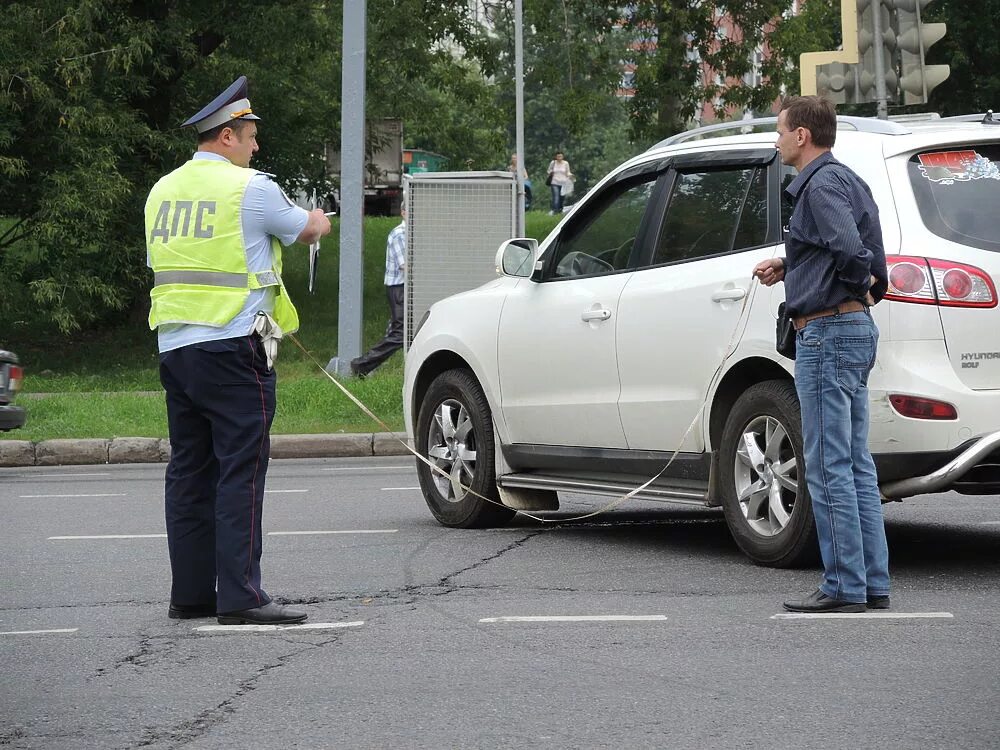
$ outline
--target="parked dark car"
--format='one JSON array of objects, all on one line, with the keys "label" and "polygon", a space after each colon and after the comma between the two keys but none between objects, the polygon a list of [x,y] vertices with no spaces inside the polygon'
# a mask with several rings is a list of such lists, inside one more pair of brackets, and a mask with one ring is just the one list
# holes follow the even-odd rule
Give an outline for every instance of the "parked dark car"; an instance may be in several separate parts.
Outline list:
[{"label": "parked dark car", "polygon": [[23,381],[23,371],[19,364],[19,360],[14,353],[0,349],[0,431],[6,431],[21,427],[25,423],[26,415],[24,408],[13,404],[13,400]]}]

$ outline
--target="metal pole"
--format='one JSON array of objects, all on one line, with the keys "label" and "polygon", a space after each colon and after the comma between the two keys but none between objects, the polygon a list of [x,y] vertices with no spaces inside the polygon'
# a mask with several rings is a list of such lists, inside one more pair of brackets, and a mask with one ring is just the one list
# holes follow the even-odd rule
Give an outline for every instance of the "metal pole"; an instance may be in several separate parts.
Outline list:
[{"label": "metal pole", "polygon": [[[922,30],[921,5],[919,1],[915,2],[915,12],[917,36],[919,44],[919,61],[922,89],[922,95],[923,103],[927,103],[928,98],[927,81],[925,71],[925,57],[924,40]],[[899,88],[902,89],[901,83]]]},{"label": "metal pole", "polygon": [[358,357],[361,351],[363,304],[363,255],[364,239],[363,224],[364,150],[366,51],[366,0],[345,0],[343,8],[343,38],[341,147],[339,296],[338,339],[337,356],[331,359],[326,369],[333,373],[347,376],[351,359]]},{"label": "metal pole", "polygon": [[518,236],[524,236],[525,230],[525,189],[523,176],[525,168],[524,153],[524,107],[523,84],[523,0],[515,0],[514,6],[515,12],[514,26],[515,30],[515,88],[516,108],[515,117],[517,166],[516,173],[518,206],[517,211],[516,229]]},{"label": "metal pole", "polygon": [[884,120],[888,119],[885,75],[884,40],[882,26],[882,0],[872,0],[873,36],[873,58],[875,77],[875,85],[877,109],[877,117]]}]

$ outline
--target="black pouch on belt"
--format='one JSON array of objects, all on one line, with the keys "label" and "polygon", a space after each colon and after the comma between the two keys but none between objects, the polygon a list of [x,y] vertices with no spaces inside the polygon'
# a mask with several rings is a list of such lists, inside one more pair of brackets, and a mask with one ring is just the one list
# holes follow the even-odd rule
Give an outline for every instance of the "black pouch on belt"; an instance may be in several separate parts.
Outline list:
[{"label": "black pouch on belt", "polygon": [[787,314],[784,301],[779,306],[777,311],[776,332],[776,349],[778,353],[787,358],[794,360],[796,355],[796,331],[791,317]]}]

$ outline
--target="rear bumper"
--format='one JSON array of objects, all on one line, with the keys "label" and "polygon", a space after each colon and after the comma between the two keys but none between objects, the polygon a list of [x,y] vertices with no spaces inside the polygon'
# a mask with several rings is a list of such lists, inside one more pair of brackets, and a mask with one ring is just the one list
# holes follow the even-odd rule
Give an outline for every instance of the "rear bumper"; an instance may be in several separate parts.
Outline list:
[{"label": "rear bumper", "polygon": [[1000,491],[1000,431],[981,436],[960,447],[957,454],[934,471],[918,476],[887,482],[881,485],[881,492],[886,499],[899,499],[914,495],[953,490],[969,494],[994,494]]},{"label": "rear bumper", "polygon": [[23,426],[26,420],[26,413],[23,407],[11,405],[0,406],[0,431],[5,431],[14,429]]}]

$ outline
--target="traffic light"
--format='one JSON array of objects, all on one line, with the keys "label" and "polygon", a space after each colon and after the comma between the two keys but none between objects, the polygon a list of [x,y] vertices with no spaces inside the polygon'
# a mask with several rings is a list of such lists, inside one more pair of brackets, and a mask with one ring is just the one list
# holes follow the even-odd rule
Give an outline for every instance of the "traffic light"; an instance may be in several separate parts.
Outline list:
[{"label": "traffic light", "polygon": [[837,104],[853,103],[856,86],[856,65],[836,62],[827,64],[816,66],[816,94]]},{"label": "traffic light", "polygon": [[900,85],[904,104],[925,104],[931,91],[949,77],[951,68],[947,65],[925,65],[926,51],[934,44],[942,39],[946,32],[946,25],[942,23],[923,23],[921,11],[934,0],[895,0],[898,33],[897,37],[900,54]]},{"label": "traffic light", "polygon": [[888,100],[897,100],[898,78],[894,64],[897,46],[897,39],[893,24],[892,9],[894,0],[857,0],[859,65],[858,89],[859,93],[857,102],[875,101],[877,95],[878,71],[882,70],[882,76],[885,83],[885,95]]}]

